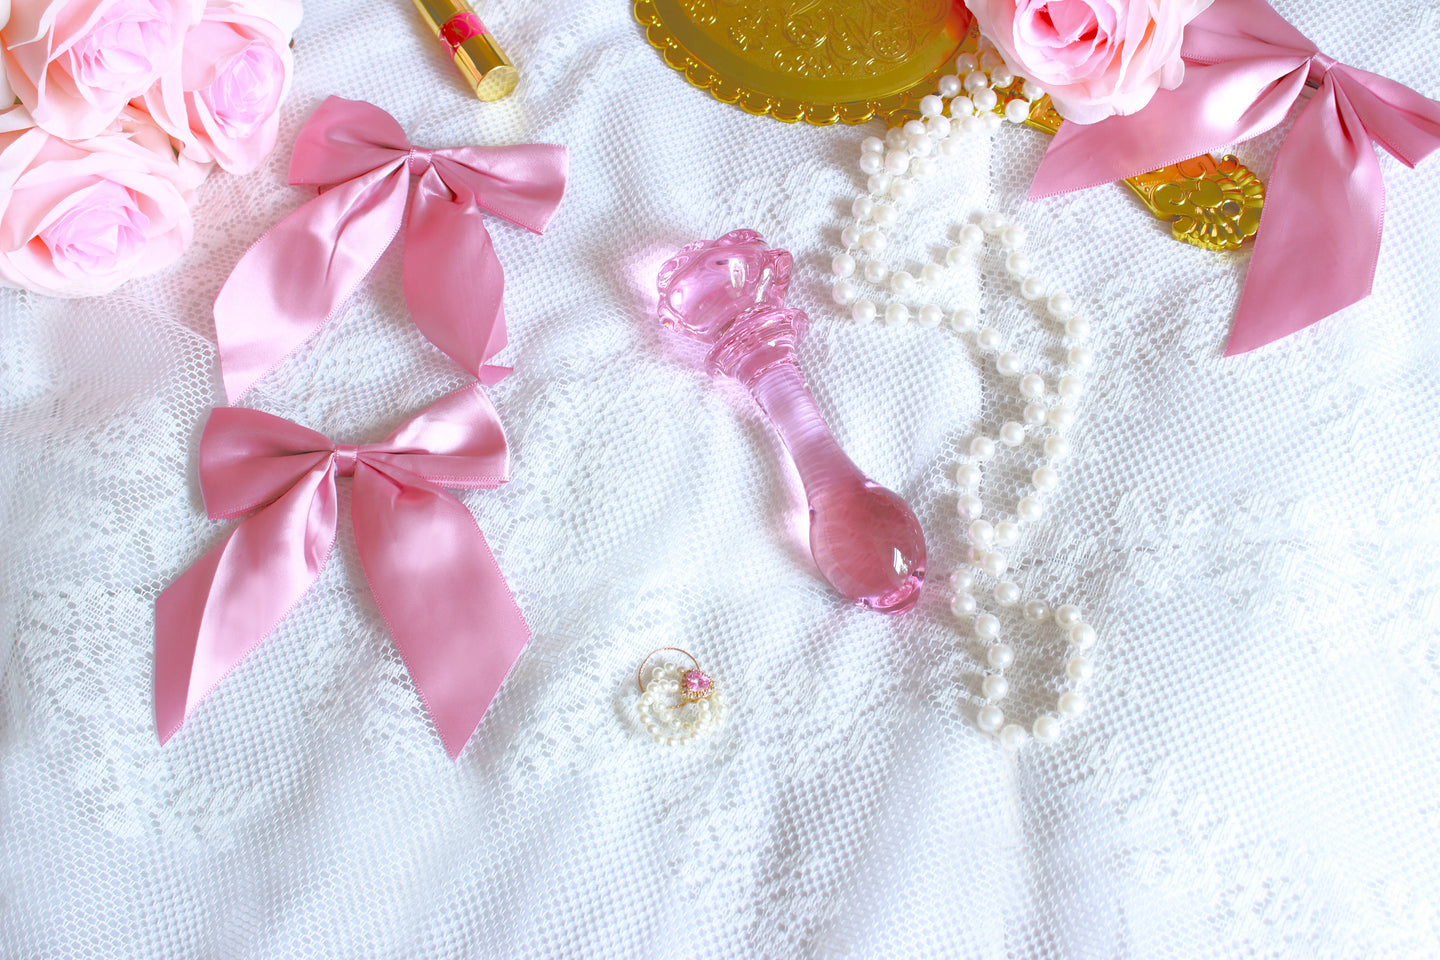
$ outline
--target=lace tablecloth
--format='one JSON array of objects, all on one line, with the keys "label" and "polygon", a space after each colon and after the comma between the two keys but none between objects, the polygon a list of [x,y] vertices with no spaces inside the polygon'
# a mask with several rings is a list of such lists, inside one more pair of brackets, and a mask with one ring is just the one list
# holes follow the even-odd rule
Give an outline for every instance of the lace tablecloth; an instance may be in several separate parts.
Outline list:
[{"label": "lace tablecloth", "polygon": [[[949,330],[856,325],[829,302],[828,263],[861,177],[855,164],[866,128],[792,126],[748,115],[688,86],[645,42],[625,3],[541,4],[493,0],[481,12],[523,71],[515,97],[477,105],[406,4],[313,2],[296,39],[297,73],[276,155],[253,176],[214,176],[203,190],[195,246],[174,270],[93,301],[62,302],[6,290],[0,308],[0,957],[66,957],[1432,957],[1440,954],[1440,545],[1433,416],[1440,397],[1440,162],[1411,171],[1382,155],[1389,193],[1385,242],[1370,300],[1276,345],[1233,360],[1219,357],[1246,260],[1179,245],[1118,186],[1033,205],[1021,199],[1045,138],[1011,126],[948,163],[895,233],[917,260],[976,210],[993,207],[1027,226],[1040,269],[1094,317],[1096,358],[1060,494],[1011,557],[1026,592],[1079,603],[1100,633],[1088,712],[1054,744],[1007,754],[975,727],[982,650],[949,610],[945,577],[961,553],[952,468],[977,428],[993,429],[1002,380]],[[152,606],[157,593],[229,529],[203,519],[195,442],[219,390],[210,302],[245,246],[307,196],[283,177],[298,126],[327,94],[370,100],[392,112],[419,145],[556,141],[572,148],[571,191],[546,237],[494,226],[506,274],[512,377],[491,391],[512,439],[514,480],[499,491],[465,493],[535,634],[460,761],[448,760],[366,589],[347,522],[321,583],[162,750],[152,721]],[[751,225],[796,255],[793,301],[815,321],[802,355],[821,406],[857,463],[916,505],[931,545],[931,583],[915,613],[892,619],[849,607],[817,577],[803,542],[802,500],[775,438],[741,390],[707,380],[655,325],[646,301],[658,263],[679,244]],[[374,439],[466,378],[408,322],[394,248],[324,334],[265,380],[248,402],[351,442]],[[1327,53],[1440,97],[1440,9],[1433,2],[1277,3]],[[682,749],[655,745],[634,720],[634,668],[661,645],[689,649],[725,689],[729,718],[713,737]],[[1030,355],[1055,343],[988,254],[951,289]],[[1054,700],[1064,641],[1003,614],[1018,655],[1007,705],[1024,718]],[[1245,163],[1268,172],[1274,136],[1238,148]]]}]

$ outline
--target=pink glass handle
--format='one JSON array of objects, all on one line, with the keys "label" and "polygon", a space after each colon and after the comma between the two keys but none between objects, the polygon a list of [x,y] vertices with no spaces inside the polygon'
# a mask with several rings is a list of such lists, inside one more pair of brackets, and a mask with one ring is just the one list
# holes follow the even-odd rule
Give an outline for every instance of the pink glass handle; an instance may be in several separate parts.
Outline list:
[{"label": "pink glass handle", "polygon": [[888,613],[904,613],[915,606],[924,578],[926,552],[923,534],[914,513],[899,496],[868,479],[847,457],[831,433],[805,383],[793,349],[808,323],[805,313],[783,306],[792,267],[788,251],[769,248],[757,232],[741,229],[712,242],[701,241],[685,246],[659,273],[659,318],[667,327],[712,345],[707,361],[712,376],[732,376],[745,384],[782,438],[802,480],[810,510],[810,550],[823,575],[844,596],[866,607]]}]

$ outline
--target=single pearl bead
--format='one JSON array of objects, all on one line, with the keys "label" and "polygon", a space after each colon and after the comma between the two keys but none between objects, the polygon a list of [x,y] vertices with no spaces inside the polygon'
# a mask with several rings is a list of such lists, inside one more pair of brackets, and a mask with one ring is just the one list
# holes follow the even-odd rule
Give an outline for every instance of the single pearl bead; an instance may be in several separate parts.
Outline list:
[{"label": "single pearl bead", "polygon": [[907,180],[901,180],[892,184],[889,191],[892,198],[903,204],[909,203],[914,200],[916,193],[916,188],[914,184]]},{"label": "single pearl bead", "polygon": [[861,237],[861,233],[859,228],[853,224],[842,229],[840,238],[842,245],[847,248],[855,246],[859,241]]},{"label": "single pearl bead", "polygon": [[1032,729],[1035,739],[1039,742],[1048,744],[1057,741],[1060,731],[1060,723],[1055,717],[1048,715],[1042,715],[1034,721]]},{"label": "single pearl bead", "polygon": [[973,463],[962,463],[956,468],[955,475],[956,482],[963,489],[973,490],[979,487],[983,475],[979,466]]},{"label": "single pearl bead", "polygon": [[1073,398],[1078,397],[1083,393],[1084,387],[1084,383],[1083,379],[1075,375],[1066,375],[1061,377],[1058,383],[1058,391],[1062,397]]},{"label": "single pearl bead", "polygon": [[1072,719],[1082,714],[1085,706],[1085,700],[1082,694],[1074,691],[1068,691],[1059,697],[1057,703],[1057,710],[1061,715]]},{"label": "single pearl bead", "polygon": [[1023,746],[1026,739],[1026,734],[1023,728],[1016,724],[1008,723],[1001,730],[999,736],[1002,747],[1008,750],[1016,750]]},{"label": "single pearl bead", "polygon": [[983,501],[973,494],[966,494],[959,498],[957,504],[957,512],[961,517],[978,518],[983,515]]},{"label": "single pearl bead", "polygon": [[868,152],[862,154],[858,162],[860,170],[867,175],[877,174],[883,170],[885,166],[885,161],[880,155]]},{"label": "single pearl bead", "polygon": [[867,299],[859,299],[852,306],[852,316],[855,321],[862,323],[870,323],[875,320],[877,313],[877,309],[875,303]]},{"label": "single pearl bead", "polygon": [[898,149],[904,146],[906,134],[901,125],[896,127],[888,128],[885,137],[885,143],[888,148],[893,149]]},{"label": "single pearl bead", "polygon": [[924,134],[925,130],[923,122],[920,120],[912,119],[905,122],[902,129],[907,139]]},{"label": "single pearl bead", "polygon": [[1021,369],[1021,363],[1019,357],[1015,354],[1011,352],[1006,352],[1001,354],[997,357],[996,366],[999,373],[1005,376],[1014,376],[1018,375]]},{"label": "single pearl bead", "polygon": [[886,324],[897,325],[905,323],[910,318],[910,310],[903,304],[892,302],[886,306],[884,315]]},{"label": "single pearl bead", "polygon": [[909,169],[911,158],[909,152],[903,149],[891,149],[884,156],[884,170],[892,175],[897,176],[905,174]]},{"label": "single pearl bead", "polygon": [[884,250],[887,244],[887,238],[883,231],[877,229],[865,234],[861,239],[860,244],[863,249],[872,254],[877,254]]},{"label": "single pearl bead", "polygon": [[1028,275],[1032,267],[1030,260],[1025,254],[1017,251],[1007,255],[1005,265],[1007,272],[1016,277],[1024,277]]},{"label": "single pearl bead", "polygon": [[980,565],[984,572],[993,577],[1000,577],[1007,569],[1008,561],[1004,554],[993,551],[986,554],[981,561]]},{"label": "single pearl bead", "polygon": [[1023,227],[1015,224],[1010,224],[1000,231],[999,237],[1003,247],[1010,249],[1016,249],[1022,245],[1026,237],[1026,233]]},{"label": "single pearl bead", "polygon": [[1021,99],[1013,99],[1006,104],[1004,111],[1005,119],[1014,124],[1024,123],[1029,118],[1031,105],[1028,101]]},{"label": "single pearl bead", "polygon": [[1024,83],[1022,89],[1023,96],[1027,99],[1033,101],[1045,95],[1043,89],[1037,84],[1031,80],[1027,79]]},{"label": "single pearl bead", "polygon": [[1063,293],[1055,293],[1047,301],[1047,310],[1054,319],[1063,321],[1071,317],[1075,311],[1072,299]]},{"label": "single pearl bead", "polygon": [[1093,675],[1093,664],[1089,659],[1083,656],[1074,656],[1066,663],[1066,674],[1072,680],[1079,682],[1088,681]]},{"label": "single pearl bead", "polygon": [[1031,276],[1024,279],[1020,285],[1020,291],[1023,297],[1028,300],[1036,300],[1044,295],[1044,284],[1039,278]]},{"label": "single pearl bead", "polygon": [[884,195],[891,186],[893,178],[887,173],[881,172],[870,176],[867,181],[867,190],[873,195]]},{"label": "single pearl bead", "polygon": [[994,235],[1000,232],[1007,224],[1002,216],[994,212],[984,214],[979,223],[981,230],[986,234]]},{"label": "single pearl bead", "polygon": [[987,87],[972,92],[971,99],[975,107],[985,118],[986,126],[991,126],[988,117],[994,116],[996,126],[1001,122],[999,116],[988,112],[994,110],[998,103],[998,96],[995,91]]},{"label": "single pearl bead", "polygon": [[950,577],[950,582],[953,589],[958,593],[965,592],[971,589],[974,583],[974,576],[972,572],[965,568],[960,568],[953,572]]},{"label": "single pearl bead", "polygon": [[1045,390],[1045,384],[1043,378],[1036,374],[1029,374],[1021,379],[1019,386],[1020,392],[1027,398],[1038,398],[1043,397]]},{"label": "single pearl bead", "polygon": [[1043,493],[1052,491],[1059,485],[1059,477],[1055,470],[1047,466],[1041,466],[1032,473],[1032,480],[1037,490]]},{"label": "single pearl bead", "polygon": [[951,117],[956,119],[963,120],[973,118],[974,114],[974,108],[973,101],[967,96],[957,96],[950,104],[949,108]]},{"label": "single pearl bead", "polygon": [[[998,619],[990,614],[982,614],[975,618],[974,631],[977,636],[983,639],[993,639],[999,636],[1000,628]],[[1007,664],[1001,664],[997,667],[1001,669]],[[992,658],[991,664],[996,665]]]},{"label": "single pearl bead", "polygon": [[943,97],[948,98],[954,97],[958,93],[961,88],[961,82],[957,76],[953,74],[947,74],[940,78],[937,85],[939,94]]},{"label": "single pearl bead", "polygon": [[959,241],[962,246],[971,247],[976,246],[982,242],[984,238],[984,231],[979,225],[971,223],[963,226],[959,232]]},{"label": "single pearl bead", "polygon": [[938,326],[943,318],[943,311],[937,306],[932,304],[928,304],[921,307],[918,313],[918,320],[921,327],[928,329],[932,329]]},{"label": "single pearl bead", "polygon": [[959,152],[960,146],[958,141],[952,136],[947,136],[940,140],[938,148],[941,155],[945,157],[950,157],[954,156]]},{"label": "single pearl bead", "polygon": [[1074,413],[1068,406],[1060,405],[1050,409],[1048,419],[1052,427],[1061,432],[1068,430],[1074,423]]},{"label": "single pearl bead", "polygon": [[1019,500],[1017,504],[1017,515],[1024,520],[1029,521],[1037,520],[1042,515],[1043,509],[1041,503],[1036,497],[1027,495]]},{"label": "single pearl bead", "polygon": [[923,177],[927,175],[920,167],[919,159],[928,158],[934,151],[934,142],[925,131],[907,138],[907,149],[916,160],[912,161],[912,170],[917,177]]},{"label": "single pearl bead", "polygon": [[[1001,428],[999,436],[1002,442],[1012,447],[1020,445],[1024,441],[1025,433],[1023,425],[1014,421],[1007,421]],[[1014,356],[1009,353],[1001,356],[1002,361],[1005,356]]]},{"label": "single pearl bead", "polygon": [[864,220],[870,217],[874,207],[874,202],[870,197],[862,195],[857,197],[852,204],[851,213],[858,220]]},{"label": "single pearl bead", "polygon": [[981,40],[980,65],[984,70],[991,71],[1004,67],[1004,61],[995,51],[992,45],[989,44],[988,40]]},{"label": "single pearl bead", "polygon": [[1007,521],[1002,521],[996,525],[996,543],[1000,546],[1010,546],[1017,542],[1019,537],[1019,528],[1013,522]]},{"label": "single pearl bead", "polygon": [[882,262],[874,260],[867,261],[863,269],[864,278],[873,284],[879,284],[884,280],[887,274],[887,269]]},{"label": "single pearl bead", "polygon": [[968,617],[973,615],[977,608],[977,603],[974,597],[967,593],[957,593],[951,601],[950,608],[953,614],[958,617]]},{"label": "single pearl bead", "polygon": [[967,255],[967,251],[962,246],[953,246],[947,250],[945,256],[946,264],[952,267],[959,266],[965,259]]},{"label": "single pearl bead", "polygon": [[1031,402],[1026,405],[1023,412],[1023,418],[1027,424],[1038,425],[1042,424],[1046,421],[1047,410],[1043,405],[1037,402]]},{"label": "single pearl bead", "polygon": [[961,333],[969,332],[975,328],[977,321],[976,313],[968,308],[957,308],[951,316],[950,324],[953,329]]},{"label": "single pearl bead", "polygon": [[1021,589],[1016,583],[1005,581],[996,585],[994,592],[995,599],[1001,606],[1012,606],[1020,601]]},{"label": "single pearl bead", "polygon": [[992,135],[1002,126],[1004,122],[999,114],[991,112],[987,112],[980,117],[982,124],[982,129],[987,133]]},{"label": "single pearl bead", "polygon": [[963,133],[972,136],[980,133],[984,131],[985,127],[982,121],[976,115],[963,119]]},{"label": "single pearl bead", "polygon": [[993,705],[986,705],[977,712],[977,724],[984,732],[993,733],[1000,728],[1004,721],[1003,712],[997,707]]},{"label": "single pearl bead", "polygon": [[982,694],[987,701],[996,701],[1003,700],[1008,692],[1008,682],[1002,675],[994,674],[985,677],[982,683]]},{"label": "single pearl bead", "polygon": [[981,90],[988,89],[989,85],[989,79],[983,71],[976,69],[966,75],[964,82],[964,88],[972,94]]},{"label": "single pearl bead", "polygon": [[901,296],[906,296],[913,293],[916,285],[915,279],[909,272],[903,270],[893,273],[890,278],[889,285],[891,291]]},{"label": "single pearl bead", "polygon": [[898,212],[892,204],[884,203],[879,203],[874,206],[871,215],[876,224],[882,227],[892,227],[898,220]]},{"label": "single pearl bead", "polygon": [[928,133],[933,137],[942,140],[950,135],[952,127],[951,119],[943,115],[939,115],[927,119],[925,124]]},{"label": "single pearl bead", "polygon": [[854,257],[847,253],[842,252],[835,255],[832,259],[832,273],[838,277],[844,278],[850,276],[855,272],[856,264]]},{"label": "single pearl bead", "polygon": [[1033,623],[1038,623],[1043,622],[1048,619],[1050,612],[1048,607],[1044,602],[1036,600],[1026,603],[1023,609],[1023,614],[1026,620]]},{"label": "single pearl bead", "polygon": [[861,148],[863,152],[883,154],[885,147],[885,143],[881,138],[873,136],[866,136],[862,141]]},{"label": "single pearl bead", "polygon": [[972,542],[982,546],[991,543],[994,537],[994,530],[991,524],[984,520],[976,520],[970,524],[968,532]]},{"label": "single pearl bead", "polygon": [[1081,621],[1081,613],[1078,607],[1069,603],[1058,608],[1055,612],[1055,621],[1058,626],[1068,629],[1080,623]]},{"label": "single pearl bead", "polygon": [[943,279],[944,273],[942,268],[939,264],[929,263],[923,267],[921,274],[921,278],[923,282],[929,285],[934,285],[939,283]]},{"label": "single pearl bead", "polygon": [[1054,436],[1045,440],[1044,449],[1045,455],[1053,460],[1058,461],[1066,459],[1071,451],[1071,443],[1063,437]]},{"label": "single pearl bead", "polygon": [[932,94],[921,98],[919,106],[922,116],[927,117],[937,116],[944,110],[944,103],[940,96]]},{"label": "single pearl bead", "polygon": [[1083,345],[1077,345],[1070,348],[1067,354],[1067,359],[1071,367],[1079,369],[1084,369],[1088,367],[1093,360],[1093,352],[1090,347]]},{"label": "single pearl bead", "polygon": [[[1007,644],[998,643],[990,646],[987,650],[986,658],[989,665],[998,670],[1007,669],[1013,662],[1014,657],[1013,651]],[[990,636],[998,636],[998,621],[996,621],[996,631]],[[977,634],[979,632],[977,618]]]},{"label": "single pearl bead", "polygon": [[1091,625],[1083,623],[1078,623],[1069,630],[1069,642],[1079,650],[1087,650],[1093,647],[1097,638],[1096,632]]},{"label": "single pearl bead", "polygon": [[1004,88],[1009,86],[1013,83],[1015,78],[1013,73],[1002,63],[991,70],[990,75],[990,80],[992,87],[999,88]]},{"label": "single pearl bead", "polygon": [[849,305],[856,301],[860,290],[854,281],[847,279],[842,279],[835,284],[832,291],[832,296],[835,302],[840,305]]},{"label": "single pearl bead", "polygon": [[977,342],[981,349],[990,352],[998,351],[1003,346],[1003,338],[1000,332],[994,328],[986,327],[977,334]]},{"label": "single pearl bead", "polygon": [[1089,320],[1082,316],[1076,316],[1070,318],[1066,323],[1066,332],[1069,337],[1078,340],[1083,340],[1089,336],[1092,328]]},{"label": "single pearl bead", "polygon": [[956,60],[956,68],[957,74],[965,75],[972,71],[976,70],[978,66],[978,60],[975,54],[969,53],[961,53]]}]

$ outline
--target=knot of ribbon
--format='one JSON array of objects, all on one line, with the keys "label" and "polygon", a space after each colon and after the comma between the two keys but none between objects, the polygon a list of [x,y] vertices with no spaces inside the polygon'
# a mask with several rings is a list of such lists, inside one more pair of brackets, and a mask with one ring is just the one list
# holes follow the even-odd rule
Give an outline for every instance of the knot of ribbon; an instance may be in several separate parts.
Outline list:
[{"label": "knot of ribbon", "polygon": [[372,104],[330,96],[300,131],[292,156],[288,182],[316,186],[323,192],[272,227],[244,254],[213,304],[219,357],[227,397],[233,402],[327,322],[405,225],[403,280],[406,301],[417,327],[435,345],[484,383],[495,383],[509,370],[484,364],[504,346],[503,271],[484,221],[487,212],[538,234],[546,228],[564,195],[569,158],[564,146],[534,144],[492,147],[425,148],[412,146],[394,117]]},{"label": "knot of ribbon", "polygon": [[1262,0],[1217,0],[1187,26],[1182,47],[1185,78],[1175,90],[1160,90],[1143,110],[1090,125],[1064,124],[1049,147],[1032,184],[1031,199],[1039,199],[1145,173],[1256,136],[1280,124],[1308,84],[1317,88],[1300,112],[1275,159],[1248,274],[1225,354],[1243,353],[1293,333],[1370,295],[1384,226],[1385,191],[1375,143],[1411,168],[1440,148],[1440,103],[1386,78],[1353,68],[1328,57]]},{"label": "knot of ribbon", "polygon": [[493,488],[508,479],[508,448],[497,413],[478,383],[429,406],[378,444],[334,444],[321,434],[272,415],[245,408],[213,409],[200,441],[200,482],[211,519],[245,517],[226,539],[187,570],[156,599],[155,706],[159,739],[166,742],[205,696],[277,627],[321,575],[335,543],[337,519],[336,477],[353,476],[351,514],[359,560],[381,613],[450,757],[458,757],[528,639],[529,630],[473,516],[461,502],[440,487]]}]

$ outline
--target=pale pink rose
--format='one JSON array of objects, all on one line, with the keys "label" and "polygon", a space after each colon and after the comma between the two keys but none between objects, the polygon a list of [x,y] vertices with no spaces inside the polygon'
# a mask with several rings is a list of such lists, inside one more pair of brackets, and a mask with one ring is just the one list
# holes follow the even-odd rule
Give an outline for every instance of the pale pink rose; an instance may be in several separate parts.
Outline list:
[{"label": "pale pink rose", "polygon": [[186,37],[181,62],[165,73],[138,102],[177,143],[183,156],[199,162],[214,162],[231,173],[246,173],[254,169],[274,145],[278,127],[278,109],[290,83],[292,64],[289,42],[294,19],[288,5],[235,2],[209,4],[200,22]]},{"label": "pale pink rose", "polygon": [[1114,114],[1132,114],[1144,107],[1159,88],[1174,89],[1183,79],[1184,67],[1180,56],[1183,28],[1214,0],[965,0],[977,19],[982,34],[994,44],[1012,72],[1035,81],[1048,93],[1060,114],[1072,122],[1092,123]]},{"label": "pale pink rose", "polygon": [[129,100],[142,94],[164,72],[179,62],[185,32],[199,19],[204,0],[13,0],[12,16],[0,33],[4,71],[13,90],[38,125],[58,137],[75,140],[94,136],[114,121]]},{"label": "pale pink rose", "polygon": [[178,162],[167,136],[142,115],[126,111],[103,133],[78,143],[62,140],[39,128],[21,106],[0,115],[0,282],[59,297],[93,296],[110,292],[126,280],[151,273],[172,263],[189,244],[193,230],[189,205],[204,168]]},{"label": "pale pink rose", "polygon": [[[14,103],[14,94],[6,78],[2,63],[0,63],[0,111]],[[10,17],[10,0],[0,0],[0,33],[1,35]]]}]

